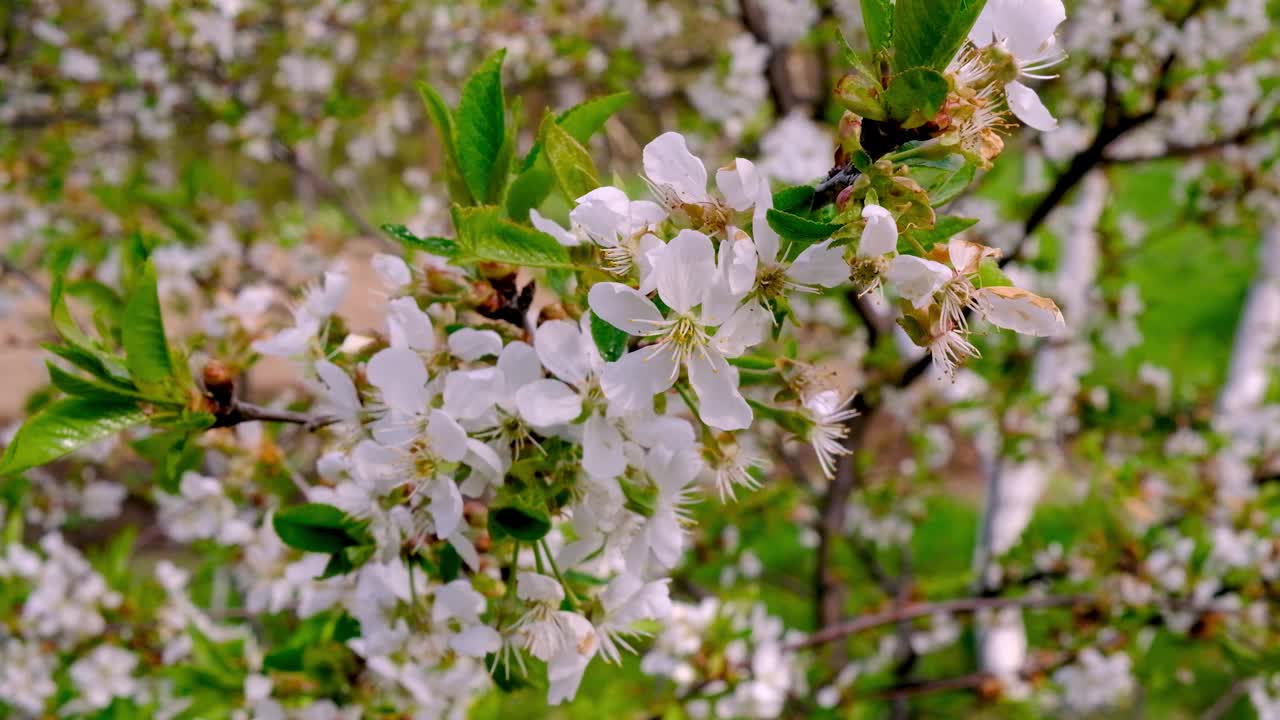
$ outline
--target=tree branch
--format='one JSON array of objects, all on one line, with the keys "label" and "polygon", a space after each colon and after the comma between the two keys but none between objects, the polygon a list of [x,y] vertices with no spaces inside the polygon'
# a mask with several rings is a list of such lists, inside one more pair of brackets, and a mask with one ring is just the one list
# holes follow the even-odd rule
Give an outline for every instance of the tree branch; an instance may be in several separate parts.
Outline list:
[{"label": "tree branch", "polygon": [[295,149],[280,138],[276,138],[272,144],[272,153],[275,158],[289,167],[299,176],[314,186],[320,194],[329,200],[364,236],[385,241],[383,234],[377,231],[373,226],[355,207],[350,201],[346,192],[331,181],[316,172],[302,161]]},{"label": "tree branch", "polygon": [[[835,569],[835,544],[844,536],[848,500],[858,481],[856,452],[861,446],[873,409],[865,400],[865,395],[859,393],[852,404],[859,413],[848,422],[845,446],[850,452],[839,459],[836,475],[820,502],[820,514],[817,530],[819,537],[814,585],[815,619],[819,627],[836,625],[844,614],[845,588]],[[842,665],[842,653],[837,650],[834,665]]]},{"label": "tree branch", "polygon": [[1149,155],[1141,155],[1122,157],[1109,157],[1104,161],[1109,165],[1139,163],[1171,158],[1188,157],[1210,153],[1230,147],[1245,144],[1263,135],[1280,129],[1280,116],[1259,124],[1247,127],[1231,135],[1196,144],[1178,145],[1171,145],[1162,152]]},{"label": "tree branch", "polygon": [[1227,715],[1237,703],[1248,691],[1248,680],[1240,680],[1232,684],[1223,695],[1216,700],[1201,716],[1201,720],[1219,720]]},{"label": "tree branch", "polygon": [[340,418],[329,415],[315,415],[279,409],[269,408],[234,399],[230,406],[215,413],[216,421],[214,427],[231,427],[245,422],[260,421],[301,425],[309,432],[314,432],[320,429],[339,422]]},{"label": "tree branch", "polygon": [[890,610],[868,614],[824,627],[805,638],[788,646],[788,650],[798,650],[823,645],[871,629],[904,621],[937,614],[956,614],[1015,607],[1027,609],[1046,609],[1093,603],[1093,598],[1082,595],[1032,596],[983,598],[979,597],[929,603],[915,603],[898,606]]},{"label": "tree branch", "polygon": [[12,261],[7,258],[0,257],[0,276],[6,275],[10,275],[17,279],[24,285],[34,294],[38,296],[47,296],[49,292],[48,288],[31,274],[19,267]]},{"label": "tree branch", "polygon": [[760,9],[753,0],[739,0],[739,7],[744,27],[757,41],[767,46],[770,53],[766,71],[770,95],[779,116],[785,115],[795,106],[797,99],[791,91],[791,83],[788,73],[786,48],[775,48],[770,41],[765,19]]}]

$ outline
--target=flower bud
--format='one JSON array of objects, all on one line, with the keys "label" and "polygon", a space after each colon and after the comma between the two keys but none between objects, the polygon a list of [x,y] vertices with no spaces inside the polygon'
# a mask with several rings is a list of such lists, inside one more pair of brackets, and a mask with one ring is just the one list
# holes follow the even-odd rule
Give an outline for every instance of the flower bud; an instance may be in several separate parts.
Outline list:
[{"label": "flower bud", "polygon": [[855,72],[843,76],[835,88],[835,99],[845,108],[865,118],[882,122],[888,117],[881,100],[883,90],[878,82],[868,76]]}]

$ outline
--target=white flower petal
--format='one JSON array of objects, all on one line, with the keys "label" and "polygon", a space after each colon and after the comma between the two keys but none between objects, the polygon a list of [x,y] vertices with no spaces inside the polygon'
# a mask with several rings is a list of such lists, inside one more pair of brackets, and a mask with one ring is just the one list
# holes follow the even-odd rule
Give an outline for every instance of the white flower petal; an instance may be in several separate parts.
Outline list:
[{"label": "white flower petal", "polygon": [[662,321],[663,317],[653,302],[634,289],[620,283],[604,282],[592,286],[588,298],[589,304],[593,313],[615,327],[633,335],[645,335],[654,332]]},{"label": "white flower petal", "polygon": [[315,367],[317,374],[327,391],[329,403],[345,421],[354,421],[361,407],[358,393],[353,381],[346,373],[334,364],[326,360],[316,361]]},{"label": "white flower petal", "polygon": [[432,450],[443,459],[449,462],[459,462],[467,455],[467,435],[464,429],[451,417],[445,412],[439,409],[433,409],[430,414],[426,429],[426,433],[431,443]]},{"label": "white flower petal", "polygon": [[822,243],[812,245],[801,252],[786,272],[787,277],[793,282],[803,285],[830,288],[839,286],[849,279],[849,265],[844,259],[844,249],[839,247],[831,247],[832,241],[828,240]]},{"label": "white flower petal", "polygon": [[497,367],[501,372],[505,382],[504,389],[509,395],[503,399],[509,400],[516,390],[542,377],[543,369],[538,359],[536,351],[529,345],[521,341],[516,341],[508,344],[503,350],[498,359]]},{"label": "white flower petal", "polygon": [[301,311],[321,320],[327,318],[337,311],[343,301],[350,286],[350,279],[346,274],[339,272],[325,272],[322,287],[311,289],[307,294]]},{"label": "white flower petal", "polygon": [[639,291],[643,296],[654,292],[657,288],[657,276],[653,271],[662,253],[668,245],[655,235],[650,233],[645,235],[640,239],[639,249],[634,258],[633,264],[638,273],[640,282]]},{"label": "white flower petal", "polygon": [[979,290],[979,302],[986,319],[999,327],[1028,335],[1048,337],[1062,334],[1066,329],[1064,317],[1053,301],[1016,287],[990,287]]},{"label": "white flower petal", "polygon": [[899,231],[893,216],[887,209],[875,204],[868,204],[863,208],[862,216],[866,221],[857,252],[858,256],[869,257],[882,255],[896,251]]},{"label": "white flower petal", "polygon": [[478,330],[471,328],[460,328],[449,335],[448,344],[451,354],[465,361],[474,361],[486,356],[496,356],[502,351],[502,339],[494,330]]},{"label": "white flower petal", "polygon": [[490,653],[496,652],[501,648],[502,642],[501,637],[497,631],[486,625],[474,625],[450,638],[449,647],[458,653],[472,658],[481,658]]},{"label": "white flower petal", "polygon": [[630,202],[624,191],[615,187],[608,186],[598,188],[577,199],[577,206],[570,213],[570,221],[580,227],[597,242],[608,247],[616,245],[620,234],[627,231]]},{"label": "white flower petal", "polygon": [[736,357],[742,355],[745,350],[766,340],[772,323],[772,318],[767,310],[758,302],[753,300],[739,307],[727,321],[719,326],[712,341],[714,347],[727,357]]},{"label": "white flower petal", "polygon": [[281,331],[270,338],[254,341],[251,346],[254,351],[263,355],[274,357],[294,357],[306,353],[311,341],[318,334],[320,327],[320,322],[312,317],[298,317],[298,325]]},{"label": "white flower petal", "polygon": [[561,651],[547,662],[547,679],[549,684],[547,701],[548,705],[557,705],[567,700],[572,700],[576,695],[586,668],[597,651],[599,644],[595,629],[587,619],[575,613],[562,612],[557,615],[560,620],[558,625],[563,628],[566,636],[561,644]]},{"label": "white flower petal", "polygon": [[611,479],[620,475],[625,471],[627,463],[623,448],[624,440],[618,429],[603,415],[595,412],[585,423],[583,435],[583,468],[591,476],[598,479]]},{"label": "white flower petal", "polygon": [[739,233],[735,239],[722,241],[719,248],[718,269],[721,280],[726,283],[731,293],[737,295],[745,295],[754,287],[760,260],[754,241],[744,233]]},{"label": "white flower petal", "polygon": [[769,224],[767,220],[767,213],[772,205],[772,196],[768,196],[757,203],[753,218],[752,233],[757,252],[761,261],[770,264],[774,263],[777,259],[781,244],[781,240],[778,234]]},{"label": "white flower petal", "polygon": [[695,429],[690,422],[682,418],[666,415],[649,414],[630,418],[628,424],[629,433],[635,442],[646,448],[666,447],[673,450],[677,450],[693,446],[696,439]]},{"label": "white flower petal", "polygon": [[484,610],[486,603],[484,596],[476,591],[469,580],[462,578],[450,582],[435,591],[432,612],[433,623],[441,623],[455,618],[466,624],[479,624],[479,614]]},{"label": "white flower petal", "polygon": [[495,368],[490,367],[466,371],[456,371],[448,374],[445,379],[444,390],[444,411],[453,418],[464,421],[478,418],[486,413],[497,401],[499,395],[502,391],[503,380],[501,372]]},{"label": "white flower petal", "polygon": [[952,278],[953,272],[949,267],[937,262],[909,255],[899,255],[892,260],[886,273],[886,277],[894,286],[900,296],[913,303],[916,308],[923,308],[931,302],[933,294]]},{"label": "white flower petal", "polygon": [[709,238],[704,234],[695,230],[686,229],[680,231],[662,253],[655,270],[659,295],[666,304],[678,313],[686,313],[701,303],[707,287],[713,282],[716,275],[715,254]]},{"label": "white flower petal", "polygon": [[385,405],[395,411],[408,415],[420,413],[425,410],[429,399],[427,387],[429,376],[420,356],[414,351],[401,347],[390,347],[380,351],[369,360],[365,371],[370,384],[379,390]]},{"label": "white flower petal", "polygon": [[661,206],[651,201],[643,200],[630,202],[628,210],[628,223],[627,230],[628,234],[634,234],[653,227],[663,222],[668,216],[667,211]]},{"label": "white flower petal", "polygon": [[584,343],[592,342],[589,337],[585,337],[577,325],[563,320],[551,320],[544,323],[537,328],[534,339],[534,347],[543,366],[560,380],[575,386],[581,385],[591,373],[589,355]]},{"label": "white flower petal", "polygon": [[1009,51],[1020,61],[1024,62],[1035,59],[1043,54],[1046,43],[1052,41],[1056,28],[1067,18],[1063,0],[996,0],[996,34],[1004,40]]},{"label": "white flower petal", "polygon": [[654,139],[643,149],[643,163],[646,177],[656,185],[669,190],[682,204],[707,202],[710,198],[706,190],[707,182],[707,172],[702,162],[689,151],[684,137],[677,132],[667,132]]},{"label": "white flower petal", "polygon": [[522,418],[535,427],[549,427],[569,423],[576,419],[582,412],[582,398],[563,382],[553,379],[540,379],[524,385],[515,394],[516,406]]},{"label": "white flower petal", "polygon": [[459,530],[448,536],[448,541],[454,548],[468,568],[474,572],[480,570],[480,559],[477,551],[473,543]]},{"label": "white flower petal", "polygon": [[1030,127],[1045,132],[1056,130],[1059,124],[1041,100],[1035,91],[1017,81],[1008,83],[1005,87],[1006,95],[1009,107],[1016,117]]},{"label": "white flower petal", "polygon": [[699,415],[705,424],[720,430],[737,430],[749,427],[753,416],[752,410],[739,391],[737,369],[729,365],[717,351],[709,350],[704,353],[696,353],[688,360],[689,380],[699,399]]},{"label": "white flower petal", "polygon": [[435,528],[435,534],[439,537],[449,537],[459,526],[463,517],[463,499],[453,478],[441,476],[431,483],[429,509]]},{"label": "white flower petal", "polygon": [[467,454],[463,462],[472,469],[472,475],[468,480],[479,478],[485,481],[485,484],[501,485],[506,472],[510,465],[510,458],[504,459],[493,448],[478,440],[468,438],[467,444]]},{"label": "white flower petal", "polygon": [[418,307],[416,300],[410,297],[402,297],[391,301],[387,307],[387,320],[391,347],[405,347],[416,350],[432,350],[435,345],[435,336],[430,317]]},{"label": "white flower petal", "polygon": [[549,603],[559,607],[565,596],[563,588],[556,579],[547,575],[529,571],[519,571],[518,576],[516,593],[519,600]]},{"label": "white flower petal", "polygon": [[372,256],[371,265],[386,289],[393,292],[398,291],[410,283],[412,279],[410,269],[402,258],[389,254],[379,253]]},{"label": "white flower petal", "polygon": [[751,161],[738,157],[730,166],[718,170],[716,174],[717,185],[730,207],[737,211],[745,211],[754,207],[761,192],[761,183],[768,187],[767,180]]},{"label": "white flower petal", "polygon": [[580,245],[583,240],[551,219],[544,218],[536,209],[530,209],[530,223],[538,230],[549,235],[562,245],[569,247]]},{"label": "white flower petal", "polygon": [[679,368],[678,359],[673,349],[666,343],[627,353],[617,362],[608,364],[602,373],[601,386],[606,398],[621,411],[628,412],[651,409],[653,396],[670,388],[678,376]]}]

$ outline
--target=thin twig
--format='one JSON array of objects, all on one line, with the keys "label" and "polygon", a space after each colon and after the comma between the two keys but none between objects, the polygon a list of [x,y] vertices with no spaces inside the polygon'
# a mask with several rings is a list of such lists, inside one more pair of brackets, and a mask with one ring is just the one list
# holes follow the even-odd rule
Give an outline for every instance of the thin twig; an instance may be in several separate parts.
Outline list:
[{"label": "thin twig", "polygon": [[1196,144],[1178,145],[1170,145],[1164,151],[1152,154],[1116,157],[1108,157],[1105,162],[1110,165],[1148,162],[1164,159],[1195,156],[1210,153],[1230,147],[1246,144],[1252,140],[1280,128],[1280,116],[1257,125],[1247,127],[1231,135]]},{"label": "thin twig", "polygon": [[310,432],[314,432],[320,429],[339,422],[340,418],[329,415],[313,415],[305,413],[269,408],[242,401],[236,400],[229,409],[217,414],[217,421],[214,427],[230,427],[241,423],[254,421],[277,422],[300,425]]},{"label": "thin twig", "polygon": [[345,191],[327,178],[322,176],[303,162],[294,148],[277,137],[272,144],[272,153],[275,158],[289,167],[298,175],[310,183],[340,211],[364,236],[388,242],[359,211],[349,200]]},{"label": "thin twig", "polygon": [[48,295],[49,289],[31,274],[19,267],[12,261],[7,258],[0,257],[0,275],[10,275],[17,279],[31,291],[34,295],[44,296]]},{"label": "thin twig", "polygon": [[[835,625],[844,614],[845,586],[836,570],[835,546],[844,536],[849,498],[858,481],[857,452],[861,447],[873,410],[861,392],[855,399],[853,405],[859,413],[848,422],[845,446],[850,452],[840,458],[835,476],[819,504],[818,543],[814,588],[815,616],[819,627]],[[836,648],[831,659],[833,666],[844,665],[843,650]]]},{"label": "thin twig", "polygon": [[1249,680],[1241,680],[1232,684],[1224,694],[1213,703],[1201,716],[1201,720],[1219,720],[1226,716],[1248,690]]},{"label": "thin twig", "polygon": [[1093,602],[1092,597],[1080,595],[1062,596],[1031,596],[987,598],[979,597],[929,603],[916,603],[899,606],[887,611],[862,615],[851,620],[827,626],[788,646],[788,650],[797,650],[822,645],[871,629],[907,620],[939,614],[971,613],[983,610],[992,610],[1010,607],[1029,609],[1041,609],[1071,606]]}]

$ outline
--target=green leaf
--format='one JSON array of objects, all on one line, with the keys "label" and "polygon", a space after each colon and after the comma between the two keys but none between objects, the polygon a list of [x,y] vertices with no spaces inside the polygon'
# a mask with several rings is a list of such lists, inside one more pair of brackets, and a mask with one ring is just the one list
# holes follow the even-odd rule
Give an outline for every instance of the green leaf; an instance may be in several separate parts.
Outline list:
[{"label": "green leaf", "polygon": [[885,94],[884,101],[891,117],[909,127],[917,127],[933,119],[943,106],[949,91],[949,84],[945,77],[937,71],[921,67],[907,70],[895,76]]},{"label": "green leaf", "polygon": [[133,449],[154,464],[153,482],[166,492],[173,494],[179,493],[181,479],[185,472],[196,469],[204,456],[203,449],[197,441],[198,434],[185,430],[172,430],[165,432],[158,432],[132,442]]},{"label": "green leaf", "polygon": [[349,547],[368,543],[367,533],[362,525],[348,517],[338,508],[325,504],[309,503],[287,508],[276,513],[273,518],[273,527],[283,542],[293,548],[309,552],[340,554]]},{"label": "green leaf", "polygon": [[485,60],[464,85],[455,117],[456,133],[456,149],[460,172],[475,202],[490,202],[496,199],[491,190],[507,138],[506,125],[506,111],[501,78],[501,70],[506,50],[499,50]]},{"label": "green leaf", "polygon": [[894,69],[898,72],[917,67],[926,67],[941,71],[945,69],[961,46],[987,0],[896,0],[893,24]]},{"label": "green leaf", "polygon": [[529,267],[560,268],[573,267],[565,248],[549,235],[502,219],[496,223],[491,234],[481,237],[474,250],[474,254],[478,259],[500,262]]},{"label": "green leaf", "polygon": [[[550,192],[556,181],[544,152],[543,142],[539,140],[531,149],[524,161],[520,173],[509,188],[506,202],[509,217],[521,222],[528,218],[530,210],[540,206]],[[578,105],[561,114],[557,122],[575,141],[584,144],[601,128],[610,117],[630,101],[631,94],[624,92],[591,100]]]},{"label": "green leaf", "polygon": [[65,289],[66,294],[80,299],[90,304],[94,308],[95,314],[99,315],[112,327],[118,329],[123,323],[124,302],[113,289],[100,282],[93,280],[81,280],[67,285]]},{"label": "green leaf", "polygon": [[447,257],[452,257],[458,254],[459,248],[456,242],[452,239],[437,237],[421,237],[413,233],[404,225],[396,224],[385,224],[380,227],[407,248],[411,250],[418,250],[432,254]]},{"label": "green leaf", "polygon": [[[909,235],[927,251],[937,244],[943,242],[977,224],[979,220],[972,218],[966,218],[955,216],[941,215],[936,218],[935,226],[930,229],[908,231]],[[908,242],[901,242],[900,251],[914,247]]]},{"label": "green leaf", "polygon": [[51,462],[75,450],[145,421],[148,416],[136,402],[107,402],[82,398],[66,398],[52,403],[39,413],[28,419],[13,438],[0,461],[0,475],[9,475]]},{"label": "green leaf", "polygon": [[451,198],[454,202],[467,205],[474,204],[475,200],[462,177],[459,162],[456,140],[456,131],[450,111],[437,91],[429,84],[419,83],[418,88],[429,115],[437,130],[444,152],[445,165],[448,190]]},{"label": "green leaf", "polygon": [[591,334],[596,346],[600,353],[602,358],[608,362],[616,362],[625,354],[630,337],[628,333],[617,328],[593,313],[590,317],[590,326]]},{"label": "green leaf", "polygon": [[861,8],[864,26],[870,42],[872,53],[878,53],[888,49],[891,45],[893,35],[894,7],[892,0],[861,0]]},{"label": "green leaf", "polygon": [[540,153],[538,160],[535,165],[517,176],[508,189],[506,204],[508,214],[511,218],[522,221],[528,219],[531,210],[540,206],[555,185],[555,178],[544,155]]},{"label": "green leaf", "polygon": [[454,547],[447,543],[440,552],[440,579],[447,583],[457,579],[461,571],[462,563],[462,559]]},{"label": "green leaf", "polygon": [[52,271],[54,279],[50,289],[51,317],[55,329],[67,345],[73,348],[72,352],[83,358],[93,358],[92,363],[100,367],[102,375],[108,375],[120,380],[125,380],[125,374],[113,356],[102,349],[99,343],[85,334],[71,314],[66,304],[64,291],[66,270],[71,258],[70,254],[63,254],[55,259]]},{"label": "green leaf", "polygon": [[911,175],[928,194],[930,203],[934,207],[940,207],[954,199],[967,190],[976,175],[976,166],[962,155],[952,154],[941,160],[922,160],[918,162],[909,162]]},{"label": "green leaf", "polygon": [[549,531],[552,525],[549,516],[543,511],[514,506],[507,506],[490,510],[489,525],[491,534],[499,538],[509,536],[521,541],[530,542],[541,540]]},{"label": "green leaf", "polygon": [[556,121],[567,133],[580,143],[586,143],[597,131],[601,129],[610,117],[631,101],[631,95],[627,92],[620,92],[584,102],[564,112]]},{"label": "green leaf", "polygon": [[746,355],[728,359],[731,365],[743,370],[759,372],[772,372],[778,369],[777,362],[772,357],[757,355]]},{"label": "green leaf", "polygon": [[462,260],[483,260],[532,267],[557,268],[573,267],[567,252],[554,238],[546,234],[501,218],[498,208],[488,206],[472,208],[455,207],[453,213],[459,244],[463,252]]},{"label": "green leaf", "polygon": [[837,83],[834,93],[835,99],[845,108],[864,118],[877,121],[887,120],[888,115],[883,103],[884,90],[880,83],[880,79],[872,76],[865,70],[857,68],[846,74]]},{"label": "green leaf", "polygon": [[808,204],[815,194],[815,187],[808,185],[800,185],[785,188],[773,194],[773,208],[783,212],[789,212]]},{"label": "green leaf", "polygon": [[221,643],[216,643],[199,630],[195,625],[191,623],[186,630],[192,641],[191,654],[191,662],[200,669],[214,674],[226,681],[226,686],[234,688],[240,686],[247,671],[242,662],[243,652],[243,640],[237,640]]},{"label": "green leaf", "polygon": [[122,341],[126,355],[126,365],[135,384],[146,393],[163,392],[172,387],[173,370],[161,312],[154,267],[148,263],[132,290],[125,308],[122,332]]},{"label": "green leaf", "polygon": [[72,345],[57,345],[45,343],[41,347],[104,382],[117,386],[123,390],[132,391],[136,390],[123,368],[111,359],[110,363],[100,355]]},{"label": "green leaf", "polygon": [[769,226],[782,237],[792,241],[810,243],[818,242],[828,239],[832,234],[841,229],[842,225],[815,221],[775,209],[770,209],[766,216]]},{"label": "green leaf", "polygon": [[979,288],[992,287],[1007,287],[1015,285],[1011,279],[1003,273],[998,263],[993,258],[986,258],[980,263],[975,285]]},{"label": "green leaf", "polygon": [[598,172],[589,152],[563,128],[554,121],[551,115],[547,115],[543,122],[540,133],[545,149],[544,153],[559,187],[569,202],[573,202],[578,198],[599,187]]},{"label": "green leaf", "polygon": [[94,378],[83,378],[75,375],[50,362],[46,362],[52,385],[67,395],[111,403],[128,403],[143,399],[142,395]]}]

